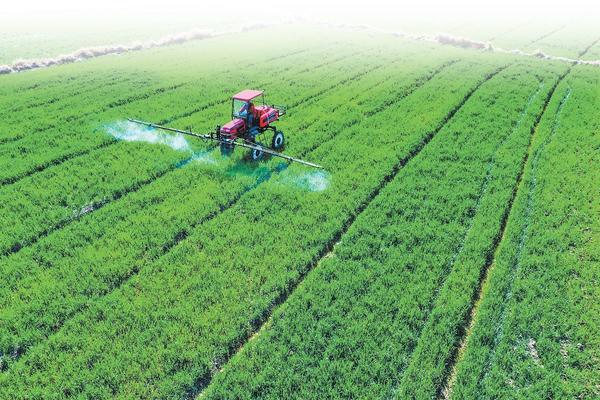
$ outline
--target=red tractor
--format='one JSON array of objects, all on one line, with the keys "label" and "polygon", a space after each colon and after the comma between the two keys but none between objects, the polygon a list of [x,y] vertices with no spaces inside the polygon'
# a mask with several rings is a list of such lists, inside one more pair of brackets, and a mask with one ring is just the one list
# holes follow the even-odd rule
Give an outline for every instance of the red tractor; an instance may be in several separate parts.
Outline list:
[{"label": "red tractor", "polygon": [[[163,126],[149,122],[128,118],[130,122],[171,132],[183,134],[205,140],[215,141],[220,144],[221,153],[227,155],[231,154],[236,146],[250,149],[250,155],[253,160],[259,160],[265,153],[270,155],[317,168],[322,168],[320,165],[293,157],[279,152],[284,147],[285,139],[283,133],[271,125],[287,112],[284,106],[266,105],[264,101],[263,91],[255,90],[244,90],[232,97],[232,120],[223,126],[217,125],[216,130],[210,133],[196,133],[190,129],[184,130]],[[271,130],[273,134],[271,141],[271,148],[264,146],[256,138],[267,130]],[[260,104],[255,100],[260,95]]]},{"label": "red tractor", "polygon": [[[217,127],[219,137],[222,141],[221,146],[221,150],[222,154],[231,154],[234,147],[233,142],[237,139],[241,139],[246,142],[260,144],[257,137],[270,129],[273,133],[271,141],[271,148],[276,151],[280,151],[284,147],[285,141],[284,135],[282,131],[276,129],[273,123],[286,113],[285,107],[265,104],[263,91],[246,89],[236,94],[232,98],[232,120],[221,127]],[[264,152],[257,148],[253,148],[250,153],[252,159],[257,160],[261,158]],[[256,101],[257,97],[260,101]]]}]

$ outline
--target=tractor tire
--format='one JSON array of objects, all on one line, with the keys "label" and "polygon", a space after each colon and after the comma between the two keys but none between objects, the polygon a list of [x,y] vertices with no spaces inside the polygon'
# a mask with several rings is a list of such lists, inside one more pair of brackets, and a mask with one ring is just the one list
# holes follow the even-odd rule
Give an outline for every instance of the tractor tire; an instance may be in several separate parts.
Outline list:
[{"label": "tractor tire", "polygon": [[251,149],[250,152],[251,159],[254,161],[258,161],[263,158],[264,153],[263,151],[256,149]]},{"label": "tractor tire", "polygon": [[277,150],[277,151],[282,149],[283,148],[285,143],[285,139],[284,135],[282,131],[276,131],[273,136],[272,141],[272,149]]}]

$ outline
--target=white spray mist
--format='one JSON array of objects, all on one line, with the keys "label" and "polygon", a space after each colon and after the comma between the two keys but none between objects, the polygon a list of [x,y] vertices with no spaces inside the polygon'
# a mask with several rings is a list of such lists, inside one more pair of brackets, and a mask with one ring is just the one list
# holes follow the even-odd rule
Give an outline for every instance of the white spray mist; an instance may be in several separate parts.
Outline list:
[{"label": "white spray mist", "polygon": [[131,142],[145,142],[153,144],[159,144],[166,145],[177,151],[193,151],[185,138],[180,134],[166,134],[152,128],[143,126],[127,121],[122,121],[106,127],[107,132],[116,139]]},{"label": "white spray mist", "polygon": [[288,170],[280,182],[287,186],[294,186],[301,189],[313,192],[322,192],[328,189],[330,185],[331,176],[327,171],[321,170],[306,170],[300,172],[296,170],[294,171]]}]

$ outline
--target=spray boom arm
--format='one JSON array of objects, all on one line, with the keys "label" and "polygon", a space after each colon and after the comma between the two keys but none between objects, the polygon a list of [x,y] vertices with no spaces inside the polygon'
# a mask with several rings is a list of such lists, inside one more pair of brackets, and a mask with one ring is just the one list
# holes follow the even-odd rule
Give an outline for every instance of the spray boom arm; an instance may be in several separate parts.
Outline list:
[{"label": "spray boom arm", "polygon": [[182,130],[133,119],[128,118],[128,121],[138,124],[144,125],[149,127],[191,136],[205,140],[211,140],[220,143],[258,150],[267,154],[312,167],[322,169],[323,167],[319,165],[283,154],[257,144],[246,141],[240,142],[233,140],[222,139],[219,135],[214,133],[206,134],[196,133],[189,130]]}]

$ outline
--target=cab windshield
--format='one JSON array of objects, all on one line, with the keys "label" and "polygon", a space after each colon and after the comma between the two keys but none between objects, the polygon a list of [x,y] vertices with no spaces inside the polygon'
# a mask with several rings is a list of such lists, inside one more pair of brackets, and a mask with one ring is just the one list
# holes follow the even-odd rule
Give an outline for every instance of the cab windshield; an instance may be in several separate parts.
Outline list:
[{"label": "cab windshield", "polygon": [[233,99],[233,116],[237,118],[241,118],[245,119],[246,118],[248,114],[249,104],[248,102],[236,99]]}]

